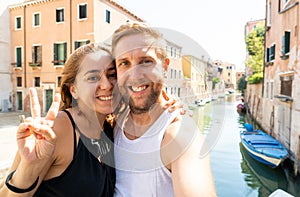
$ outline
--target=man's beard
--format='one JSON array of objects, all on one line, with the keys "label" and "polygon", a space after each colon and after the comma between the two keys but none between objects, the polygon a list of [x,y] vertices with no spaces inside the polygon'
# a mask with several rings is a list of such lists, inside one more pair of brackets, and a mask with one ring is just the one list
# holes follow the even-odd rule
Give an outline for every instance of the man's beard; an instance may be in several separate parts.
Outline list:
[{"label": "man's beard", "polygon": [[144,106],[136,105],[134,102],[130,97],[129,101],[129,106],[130,108],[132,113],[136,114],[140,114],[149,112],[149,111],[154,104],[158,101],[159,96],[162,89],[162,85],[160,84],[156,84],[160,87],[155,89],[152,87],[154,86],[148,87],[152,89],[151,90],[150,94],[145,101],[143,105]]}]

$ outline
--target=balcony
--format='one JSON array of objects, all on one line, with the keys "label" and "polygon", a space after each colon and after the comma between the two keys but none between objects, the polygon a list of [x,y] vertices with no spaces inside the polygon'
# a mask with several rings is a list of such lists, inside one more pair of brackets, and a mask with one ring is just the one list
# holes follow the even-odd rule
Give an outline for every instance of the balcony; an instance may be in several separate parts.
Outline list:
[{"label": "balcony", "polygon": [[42,66],[42,62],[29,62],[28,65],[33,68],[40,67]]},{"label": "balcony", "polygon": [[12,62],[11,65],[12,65],[14,70],[22,70],[22,67],[20,63],[19,64],[16,62]]}]

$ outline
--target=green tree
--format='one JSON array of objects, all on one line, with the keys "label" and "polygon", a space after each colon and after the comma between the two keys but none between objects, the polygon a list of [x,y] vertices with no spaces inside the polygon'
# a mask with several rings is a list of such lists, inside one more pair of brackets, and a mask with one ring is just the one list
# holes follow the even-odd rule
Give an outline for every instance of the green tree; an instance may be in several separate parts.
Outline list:
[{"label": "green tree", "polygon": [[215,89],[216,84],[220,82],[220,79],[218,77],[214,77],[212,81],[213,81],[213,84],[212,89]]},{"label": "green tree", "polygon": [[246,48],[248,52],[249,56],[245,62],[246,66],[252,70],[252,75],[248,77],[248,82],[251,84],[260,83],[263,77],[263,73],[264,53],[264,41],[265,27],[261,25],[259,25],[247,35],[246,40]]},{"label": "green tree", "polygon": [[242,95],[244,95],[244,90],[246,89],[247,85],[246,77],[244,76],[242,76],[238,81],[238,90],[241,91]]}]

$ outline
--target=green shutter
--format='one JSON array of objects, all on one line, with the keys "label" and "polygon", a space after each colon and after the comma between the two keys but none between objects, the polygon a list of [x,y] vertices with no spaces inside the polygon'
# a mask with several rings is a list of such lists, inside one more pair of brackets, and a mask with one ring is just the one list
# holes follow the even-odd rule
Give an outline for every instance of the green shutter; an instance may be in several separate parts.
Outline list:
[{"label": "green shutter", "polygon": [[15,66],[20,67],[22,66],[22,52],[20,47],[19,47],[15,49],[17,50],[16,51],[17,65]]},{"label": "green shutter", "polygon": [[[58,44],[54,44],[54,61],[57,61],[58,59]],[[57,62],[54,62],[54,65],[57,65]]]},{"label": "green shutter", "polygon": [[290,51],[290,32],[287,32],[286,30],[285,34],[284,38],[285,36],[285,53],[289,53]]},{"label": "green shutter", "polygon": [[286,41],[285,36],[286,35],[282,36],[282,54],[284,55],[286,52],[286,47],[285,46],[286,42],[284,41]]},{"label": "green shutter", "polygon": [[67,43],[64,43],[63,46],[64,50],[64,54],[63,59],[64,60],[63,64],[64,64],[67,58]]}]

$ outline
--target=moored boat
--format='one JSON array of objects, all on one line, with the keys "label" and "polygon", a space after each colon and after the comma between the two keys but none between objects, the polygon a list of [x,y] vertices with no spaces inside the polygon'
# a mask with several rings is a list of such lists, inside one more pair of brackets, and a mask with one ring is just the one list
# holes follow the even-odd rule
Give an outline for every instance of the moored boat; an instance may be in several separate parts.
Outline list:
[{"label": "moored boat", "polygon": [[260,130],[254,130],[251,124],[246,123],[244,126],[245,126],[245,130],[240,131],[240,135],[241,141],[246,150],[247,150],[248,154],[258,161],[267,165],[273,168],[275,168],[278,166],[287,158],[288,154],[288,150],[278,141],[269,135]]}]

